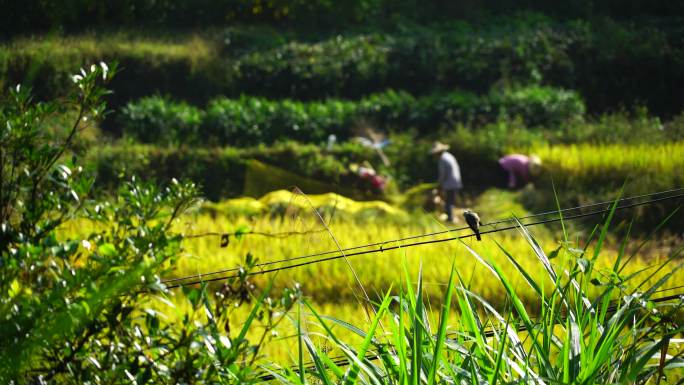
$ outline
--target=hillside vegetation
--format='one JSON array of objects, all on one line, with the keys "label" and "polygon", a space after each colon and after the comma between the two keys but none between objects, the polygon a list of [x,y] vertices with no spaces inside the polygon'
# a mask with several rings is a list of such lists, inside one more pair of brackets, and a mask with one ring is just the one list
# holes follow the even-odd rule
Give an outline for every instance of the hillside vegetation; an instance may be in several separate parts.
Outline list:
[{"label": "hillside vegetation", "polygon": [[[684,87],[684,2],[659,0],[485,0],[481,1],[349,0],[110,0],[5,0],[0,10],[0,384],[372,384],[681,384],[684,361],[683,285],[684,98],[678,97]],[[456,195],[455,221],[447,220],[438,194],[435,140],[445,143],[460,165],[464,187]],[[527,185],[508,189],[499,158],[512,153],[539,155],[542,169]],[[466,225],[466,208],[479,214],[481,241],[472,212]]]}]

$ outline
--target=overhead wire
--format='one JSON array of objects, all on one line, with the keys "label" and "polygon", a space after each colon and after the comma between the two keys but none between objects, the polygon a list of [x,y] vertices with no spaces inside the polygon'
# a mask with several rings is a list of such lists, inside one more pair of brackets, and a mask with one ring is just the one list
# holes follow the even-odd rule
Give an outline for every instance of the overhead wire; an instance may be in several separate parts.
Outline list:
[{"label": "overhead wire", "polygon": [[231,236],[235,237],[253,235],[257,235],[272,238],[287,238],[292,236],[301,235],[307,235],[327,231],[324,229],[314,229],[316,230],[301,231],[273,232],[275,233],[267,232],[251,231],[251,230],[243,232],[238,231],[232,232],[208,232],[192,234],[184,234],[183,237],[187,239],[200,238],[214,236]]},{"label": "overhead wire", "polygon": [[[461,231],[469,229],[469,227],[463,227],[450,229],[431,233],[415,235],[397,239],[356,246],[348,248],[310,254],[302,256],[280,260],[263,262],[255,265],[254,267],[261,267],[281,263],[288,262],[320,256],[377,246],[381,246],[385,244],[426,237]],[[522,220],[547,215],[554,214],[614,203],[616,200],[612,200],[557,210],[553,210],[539,213],[532,214],[518,218],[517,219]],[[242,267],[232,267],[230,268],[215,271],[204,274],[197,274],[190,276],[166,279],[163,283],[177,282],[182,280],[204,276],[220,274],[238,270]],[[642,198],[680,191],[684,190],[684,187],[618,199],[618,202],[622,202]],[[493,226],[515,220],[516,218],[507,218],[501,220],[490,222],[482,225],[481,227]]]},{"label": "overhead wire", "polygon": [[[418,242],[388,247],[382,247],[388,243],[394,243],[400,241],[389,241],[362,246],[366,248],[380,245],[380,248],[351,253],[345,253],[345,249],[337,250],[339,254],[323,258],[267,269],[247,273],[247,275],[258,275],[295,268],[311,264],[348,257],[381,252],[404,248],[463,239],[475,236],[475,234],[468,234],[459,236]],[[236,271],[241,268],[232,268],[207,273],[164,280],[162,283],[181,282],[170,285],[166,285],[169,289],[184,286],[227,279],[236,278],[240,274],[234,274],[220,277],[202,278],[204,277]],[[565,220],[571,220],[610,212],[610,208],[564,217],[562,216],[530,223],[519,223],[524,226],[533,226]],[[647,201],[620,206],[616,205],[620,202],[637,198],[633,197],[613,201],[616,210],[620,210],[643,205],[684,197],[684,193],[651,199]],[[277,261],[277,263],[284,263],[319,256],[328,255],[335,252],[328,252]],[[518,225],[481,231],[481,235],[516,229]],[[647,194],[638,197],[658,195],[666,192]],[[604,202],[580,207],[594,207]],[[524,219],[522,218],[513,218],[505,222]],[[466,227],[450,231],[461,231],[469,228]],[[264,263],[255,267],[268,266]],[[684,190],[683,188],[670,190],[675,191]],[[189,279],[196,279],[189,282],[182,282]],[[436,235],[433,233],[422,236]],[[528,219],[536,216],[529,215]],[[497,221],[501,224],[505,221]],[[438,232],[442,235],[446,232]],[[554,212],[564,212],[560,210]],[[541,214],[548,215],[546,212]]]},{"label": "overhead wire", "polygon": [[[341,249],[309,254],[287,259],[263,262],[253,266],[258,268],[271,265],[338,253],[373,247],[415,239],[436,236],[448,233],[458,232],[470,229],[466,226],[454,228],[430,233],[416,235],[390,240],[362,245]],[[544,212],[532,214],[517,218],[507,218],[483,224],[481,227],[488,227],[517,220],[523,220],[543,216],[550,215],[615,203],[616,200],[611,200],[557,210],[551,210]],[[237,271],[242,267],[232,267],[202,274],[197,274],[189,276],[165,279],[162,283],[171,283],[193,278],[203,277]],[[684,191],[684,187],[672,189],[622,198],[617,201],[622,202],[665,194],[682,191]]]}]

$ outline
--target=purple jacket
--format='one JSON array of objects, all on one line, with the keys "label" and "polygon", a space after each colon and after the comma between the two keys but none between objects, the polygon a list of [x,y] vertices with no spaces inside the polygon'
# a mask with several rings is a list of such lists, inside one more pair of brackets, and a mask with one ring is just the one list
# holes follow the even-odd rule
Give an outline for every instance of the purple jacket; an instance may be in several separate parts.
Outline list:
[{"label": "purple jacket", "polygon": [[502,168],[508,172],[509,178],[508,187],[513,189],[516,185],[525,186],[530,180],[529,166],[530,160],[528,156],[517,154],[512,154],[503,157],[498,161]]}]

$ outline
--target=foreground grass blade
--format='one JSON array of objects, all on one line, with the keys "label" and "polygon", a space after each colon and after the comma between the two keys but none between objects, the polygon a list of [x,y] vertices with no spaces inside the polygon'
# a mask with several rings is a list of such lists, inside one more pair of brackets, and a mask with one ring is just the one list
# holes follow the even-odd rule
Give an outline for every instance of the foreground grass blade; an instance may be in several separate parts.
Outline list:
[{"label": "foreground grass blade", "polygon": [[327,375],[327,371],[319,355],[318,351],[308,336],[309,335],[304,335],[302,338],[313,360],[317,370],[315,375],[318,377],[322,384],[328,385],[332,385],[333,383]]},{"label": "foreground grass blade", "polygon": [[[420,266],[416,292],[416,299],[413,308],[415,310],[413,314],[413,334],[411,343],[412,351],[411,371],[410,372],[412,385],[418,385],[420,381],[422,369],[423,343],[423,322],[422,318],[423,312],[422,281],[422,265]],[[410,288],[410,282],[408,282]]]},{"label": "foreground grass blade", "polygon": [[428,378],[428,384],[433,385],[436,380],[436,374],[440,363],[442,359],[442,351],[445,339],[448,319],[450,309],[454,283],[454,268],[455,260],[452,265],[446,293],[442,306],[442,310],[438,329],[439,331],[435,343],[435,347],[433,353],[433,359]]},{"label": "foreground grass blade", "polygon": [[[376,328],[377,328],[381,319],[388,307],[392,297],[388,294],[384,298],[382,304],[376,312],[370,328],[357,354],[357,359],[359,362],[365,359],[365,356],[373,340]],[[360,367],[355,360],[349,371],[345,384],[353,384],[357,379],[360,369]]]}]

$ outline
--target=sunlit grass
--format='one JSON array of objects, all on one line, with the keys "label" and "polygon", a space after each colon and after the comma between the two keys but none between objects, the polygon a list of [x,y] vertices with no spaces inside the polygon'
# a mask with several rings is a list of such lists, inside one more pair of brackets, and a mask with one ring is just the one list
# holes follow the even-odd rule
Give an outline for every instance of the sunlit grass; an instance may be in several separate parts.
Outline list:
[{"label": "sunlit grass", "polygon": [[[208,233],[232,233],[242,230],[275,234],[290,232],[302,232],[282,238],[247,233],[238,239],[233,233],[226,248],[221,246],[220,236],[214,235],[184,239],[184,253],[170,269],[169,278],[197,275],[192,282],[218,277],[207,273],[238,267],[249,252],[261,262],[285,260],[309,254],[338,250],[336,245],[345,248],[445,230],[445,225],[425,214],[408,214],[376,220],[355,218],[341,211],[332,219],[324,212],[321,219],[308,210],[305,197],[289,197],[281,208],[270,213],[257,210],[247,216],[231,211],[223,212],[219,209],[228,204],[214,205],[185,216],[174,226],[174,231],[188,235]],[[272,278],[275,296],[285,288],[298,284],[302,287],[305,297],[313,303],[319,313],[349,322],[364,330],[370,325],[363,292],[354,277],[354,272],[372,301],[379,301],[388,291],[398,296],[401,281],[416,284],[420,272],[428,317],[439,319],[439,304],[443,301],[452,263],[469,289],[497,308],[504,308],[508,304],[508,297],[501,283],[456,240],[383,251],[322,262],[252,277],[257,289],[263,289]],[[507,276],[531,315],[536,316],[542,313],[536,295],[501,249],[506,250],[524,270],[537,279],[547,293],[555,288],[536,255],[517,229],[483,235],[482,243],[468,237],[464,243],[483,258],[499,266]],[[652,248],[637,252],[622,274],[637,273],[632,282],[643,282],[646,288],[670,272],[671,265],[660,268],[670,255],[667,250]],[[297,340],[293,320],[286,320],[279,327],[261,352],[264,362],[276,362],[285,366],[297,361],[292,353]],[[527,214],[521,207],[514,204],[516,194],[492,190],[481,197],[474,207],[489,221],[505,217],[511,212],[521,215]],[[618,255],[621,237],[614,235],[609,237],[609,245],[602,248],[594,267],[600,284],[610,280],[612,267]],[[543,250],[549,255],[559,248],[562,236],[560,223],[530,227]],[[180,289],[174,289],[175,296],[168,298],[175,305],[170,307],[161,301],[154,301],[149,305],[167,316],[170,322],[184,317],[191,309]],[[577,257],[583,245],[584,235],[569,233],[570,245],[561,249],[550,262],[560,270]],[[383,249],[394,246],[403,246],[416,241],[440,239],[469,234],[468,230],[436,236],[383,244]],[[62,229],[63,236],[97,230],[90,223],[72,223]],[[591,217],[581,222],[573,222],[571,226],[586,235],[597,220]],[[231,325],[241,325],[250,308],[239,307],[231,317]],[[325,338],[311,337],[323,349],[329,349],[331,356],[341,353]],[[678,270],[662,288],[673,287],[684,281],[684,272]],[[337,326],[339,337],[351,343],[360,339],[357,335]],[[587,294],[591,299],[603,289],[598,285],[586,285]],[[322,331],[310,318],[310,312],[305,312],[311,331]],[[459,323],[459,311],[449,313],[451,326]],[[632,253],[639,241],[628,242],[627,254]],[[210,293],[221,288],[220,281],[209,285]],[[256,338],[262,330],[256,328],[247,335]],[[265,268],[288,266],[288,262],[270,265]],[[201,312],[192,316],[202,320],[206,315]],[[327,202],[310,198],[317,204],[326,206]],[[414,216],[416,221],[406,220],[405,215]],[[392,321],[386,318],[380,326]],[[364,250],[380,250],[375,246]],[[593,245],[586,253],[592,255]]]},{"label": "sunlit grass", "polygon": [[591,186],[595,188],[606,188],[616,184],[620,185],[626,181],[633,181],[628,185],[632,187],[637,186],[647,192],[684,186],[684,175],[681,171],[684,166],[684,141],[658,144],[624,145],[619,144],[607,145],[582,144],[574,145],[549,145],[533,148],[528,151],[538,154],[545,164],[545,169],[554,179],[557,185],[577,188],[581,186]]},{"label": "sunlit grass", "polygon": [[[241,264],[247,254],[251,254],[261,263],[280,262],[267,265],[263,269],[279,268],[299,264],[305,265],[279,271],[273,284],[276,291],[298,282],[308,297],[319,303],[355,303],[360,294],[360,288],[354,277],[355,273],[371,297],[376,298],[403,279],[404,272],[400,267],[405,260],[410,276],[416,276],[422,265],[423,281],[428,297],[440,298],[449,272],[445,267],[454,261],[463,279],[484,298],[498,305],[505,301],[505,296],[483,271],[483,267],[467,254],[456,240],[439,242],[412,247],[410,243],[446,239],[469,234],[469,230],[446,232],[449,228],[463,228],[463,223],[447,226],[427,214],[392,211],[375,220],[367,217],[356,218],[348,206],[356,205],[355,201],[347,200],[337,208],[331,200],[336,196],[316,196],[306,197],[282,192],[252,202],[255,209],[248,215],[220,208],[233,207],[228,202],[197,211],[180,219],[173,231],[185,234],[184,252],[170,269],[169,278],[193,276],[191,282],[231,275],[234,271],[213,275],[209,273],[235,268]],[[518,263],[533,274],[543,276],[544,269],[516,229],[484,235],[481,243],[470,237],[463,241],[475,250],[499,264],[506,271],[515,269],[500,250],[499,245],[516,257]],[[515,204],[516,194],[495,190],[483,193],[474,206],[485,223],[510,216],[529,214],[520,206]],[[652,282],[665,272],[655,272],[654,266],[669,256],[670,249],[648,248],[636,252],[625,273],[645,270],[641,274]],[[580,239],[589,233],[598,217],[594,216],[578,221],[569,222],[567,227],[578,231],[567,236],[579,246],[561,249],[554,261],[579,253]],[[559,233],[562,229],[559,223],[530,227],[542,247],[548,254],[561,247]],[[609,246],[603,248],[597,266],[601,269],[608,269],[616,258],[621,239],[616,236],[608,238]],[[383,244],[347,251],[345,255],[365,251],[371,253],[309,264],[317,259],[339,255],[338,246],[343,249],[378,243]],[[72,223],[63,228],[62,235],[95,231],[89,223]],[[232,234],[226,247],[221,247],[220,233],[255,232],[238,237]],[[257,287],[263,287],[273,274],[254,275],[253,280]],[[395,240],[435,232],[443,234],[400,241]],[[318,218],[309,204],[325,209]],[[323,252],[333,252],[316,257],[288,260]],[[639,242],[635,241],[627,244],[627,252],[631,252]],[[528,293],[524,287],[519,295],[524,298]],[[494,227],[507,227],[512,223],[504,223]],[[258,233],[285,235],[272,237]],[[676,278],[684,278],[679,272]]]},{"label": "sunlit grass", "polygon": [[[410,277],[409,283],[416,285],[418,275],[422,270],[422,285],[429,318],[436,324],[453,263],[468,289],[499,309],[510,306],[506,292],[500,282],[457,241],[441,243],[348,258],[372,301],[379,301],[388,290],[398,295],[401,282]],[[264,287],[269,279],[273,279],[277,290],[300,283],[306,297],[312,301],[318,313],[349,322],[363,330],[370,326],[368,315],[372,310],[364,309],[361,291],[351,273],[349,266],[341,259],[255,277],[256,286]],[[266,261],[302,255],[307,252],[334,250],[335,246],[329,233],[317,233],[283,239],[273,239],[249,234],[239,241],[233,241],[225,248],[219,247],[219,239],[210,237],[186,241],[188,255],[180,259],[172,275],[180,276],[204,273],[238,265],[243,254],[250,252]],[[537,317],[541,311],[536,295],[496,243],[511,254],[525,271],[539,281],[549,294],[555,286],[548,278],[545,269],[518,230],[483,236],[483,241],[465,240],[464,242],[483,258],[500,267],[533,317]],[[407,226],[388,223],[360,223],[352,221],[333,221],[329,227],[343,248],[373,242],[379,239],[392,239],[438,229],[439,225],[431,228]],[[231,230],[237,226],[248,225],[255,231],[264,230],[275,232],[299,229],[312,223],[302,223],[303,219],[278,219],[262,218],[250,221],[243,217],[230,223],[203,215],[192,219],[197,231]],[[670,272],[677,261],[657,271],[666,261],[668,255],[649,252],[645,254],[638,253],[622,272],[626,275],[643,270],[632,278],[632,288],[643,281],[645,289]],[[264,362],[276,362],[284,367],[295,363],[296,331],[291,320],[283,323],[262,352]],[[600,281],[609,281],[610,271],[618,255],[617,249],[603,247],[594,269]],[[558,248],[559,227],[533,228],[530,232],[542,234],[537,240],[549,256]],[[572,248],[562,250],[551,260],[554,267],[560,271],[576,258],[581,243],[572,242]],[[332,356],[342,354],[327,338],[312,337],[316,344]],[[338,337],[351,344],[362,341],[359,336],[342,327],[334,326]],[[313,335],[322,332],[309,311],[305,311],[306,324]],[[677,271],[662,288],[676,286],[684,277],[683,271]],[[238,326],[247,314],[248,309],[237,309],[231,321]],[[459,326],[459,310],[449,313],[450,331]],[[603,290],[601,286],[586,285],[586,293],[591,299]],[[183,296],[177,291],[179,296],[172,302],[183,304]],[[388,318],[383,318],[381,326],[393,321]],[[592,255],[594,248],[590,247],[586,255]],[[181,304],[175,311],[184,312]],[[673,294],[665,291],[661,296]],[[616,292],[616,299],[622,294]]]},{"label": "sunlit grass", "polygon": [[53,35],[38,38],[34,37],[17,39],[9,44],[0,47],[7,51],[9,55],[45,58],[55,62],[73,63],[73,59],[82,58],[99,58],[103,60],[116,60],[121,57],[132,57],[163,62],[178,60],[187,60],[195,64],[201,64],[210,60],[214,60],[219,53],[212,40],[200,35],[184,35],[180,38],[170,36],[161,38],[157,37],[132,36],[119,32],[120,33],[89,34],[65,37]]}]

